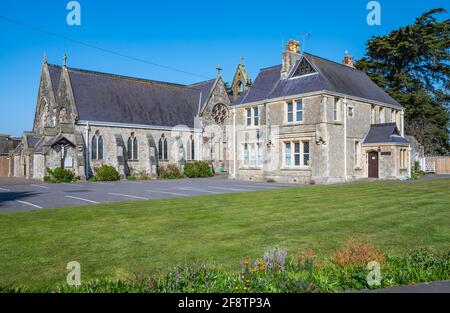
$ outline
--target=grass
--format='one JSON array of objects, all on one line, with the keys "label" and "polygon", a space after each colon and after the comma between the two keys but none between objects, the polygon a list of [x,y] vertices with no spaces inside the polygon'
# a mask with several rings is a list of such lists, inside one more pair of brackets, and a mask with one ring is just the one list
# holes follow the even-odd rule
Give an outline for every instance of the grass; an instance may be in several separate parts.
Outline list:
[{"label": "grass", "polygon": [[91,206],[38,210],[0,214],[0,286],[47,287],[65,282],[67,273],[66,264],[73,259],[81,264],[82,281],[98,278],[126,278],[134,272],[142,270],[164,271],[174,265],[199,261],[208,261],[223,269],[237,271],[243,257],[254,259],[261,256],[266,248],[277,245],[285,247],[291,255],[306,249],[312,249],[320,256],[330,255],[351,235],[368,239],[385,252],[394,255],[400,255],[411,249],[421,247],[431,247],[439,251],[449,249],[450,235],[450,178],[423,181],[403,182],[373,182],[259,191],[251,193],[228,194],[186,198],[103,204]]}]

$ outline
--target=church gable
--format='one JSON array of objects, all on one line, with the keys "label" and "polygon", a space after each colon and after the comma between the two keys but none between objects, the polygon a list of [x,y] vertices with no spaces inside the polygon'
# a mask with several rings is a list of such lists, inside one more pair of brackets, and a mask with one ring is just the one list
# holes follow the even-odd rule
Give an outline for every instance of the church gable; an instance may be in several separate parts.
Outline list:
[{"label": "church gable", "polygon": [[232,93],[233,99],[234,100],[240,97],[244,92],[248,90],[251,84],[251,81],[246,71],[245,66],[243,63],[243,58],[241,58],[241,61],[236,70],[231,86]]},{"label": "church gable", "polygon": [[51,70],[45,60],[44,61],[42,68],[39,88],[36,108],[33,129],[36,133],[41,134],[43,133],[45,127],[53,127],[55,122],[56,98],[54,92],[55,88],[54,84],[56,83],[52,79]]},{"label": "church gable", "polygon": [[221,76],[218,76],[211,92],[209,98],[202,109],[201,114],[202,119],[205,124],[216,124],[221,125],[226,123],[228,119],[228,108],[231,102],[230,101],[225,85]]},{"label": "church gable", "polygon": [[69,73],[66,66],[64,66],[61,71],[61,75],[56,100],[57,98],[57,105],[55,111],[56,124],[67,123],[74,123],[77,117],[76,107],[71,84],[70,79]]}]

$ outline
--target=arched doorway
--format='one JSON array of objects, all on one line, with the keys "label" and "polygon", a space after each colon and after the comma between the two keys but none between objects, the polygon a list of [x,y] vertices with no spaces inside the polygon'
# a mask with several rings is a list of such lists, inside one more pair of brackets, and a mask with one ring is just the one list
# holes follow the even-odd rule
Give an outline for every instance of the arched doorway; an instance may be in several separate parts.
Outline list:
[{"label": "arched doorway", "polygon": [[371,178],[379,178],[379,161],[378,152],[374,151],[372,151],[368,153],[368,177]]}]

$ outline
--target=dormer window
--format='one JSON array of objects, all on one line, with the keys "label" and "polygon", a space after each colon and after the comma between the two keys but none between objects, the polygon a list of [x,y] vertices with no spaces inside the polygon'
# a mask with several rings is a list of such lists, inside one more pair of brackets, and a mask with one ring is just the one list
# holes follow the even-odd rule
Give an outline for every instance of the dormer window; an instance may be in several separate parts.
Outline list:
[{"label": "dormer window", "polygon": [[317,72],[309,62],[303,57],[299,64],[295,70],[292,76],[292,78],[299,77],[311,74],[317,73]]}]

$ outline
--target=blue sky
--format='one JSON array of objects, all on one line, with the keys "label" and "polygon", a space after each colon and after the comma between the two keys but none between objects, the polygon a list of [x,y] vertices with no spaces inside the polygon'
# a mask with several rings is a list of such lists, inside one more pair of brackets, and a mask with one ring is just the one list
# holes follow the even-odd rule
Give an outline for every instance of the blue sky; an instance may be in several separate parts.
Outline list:
[{"label": "blue sky", "polygon": [[215,77],[217,64],[221,64],[225,80],[231,80],[240,57],[244,56],[247,69],[253,79],[261,68],[281,63],[282,43],[291,38],[300,39],[301,34],[310,33],[306,41],[306,51],[340,62],[347,50],[358,59],[365,54],[365,42],[373,36],[386,34],[391,30],[410,23],[428,9],[439,7],[449,8],[448,1],[440,0],[378,1],[381,5],[381,26],[369,26],[366,22],[368,0],[326,1],[210,1],[127,1],[79,0],[81,7],[81,26],[69,26],[66,22],[68,0],[4,1],[0,7],[0,16],[5,17],[67,37],[130,56],[197,74],[194,76],[154,66],[103,52],[0,20],[0,133],[19,135],[25,130],[31,130],[35,107],[43,53],[45,49],[49,63],[61,64],[64,52],[68,52],[68,66],[152,79],[187,84]]}]

